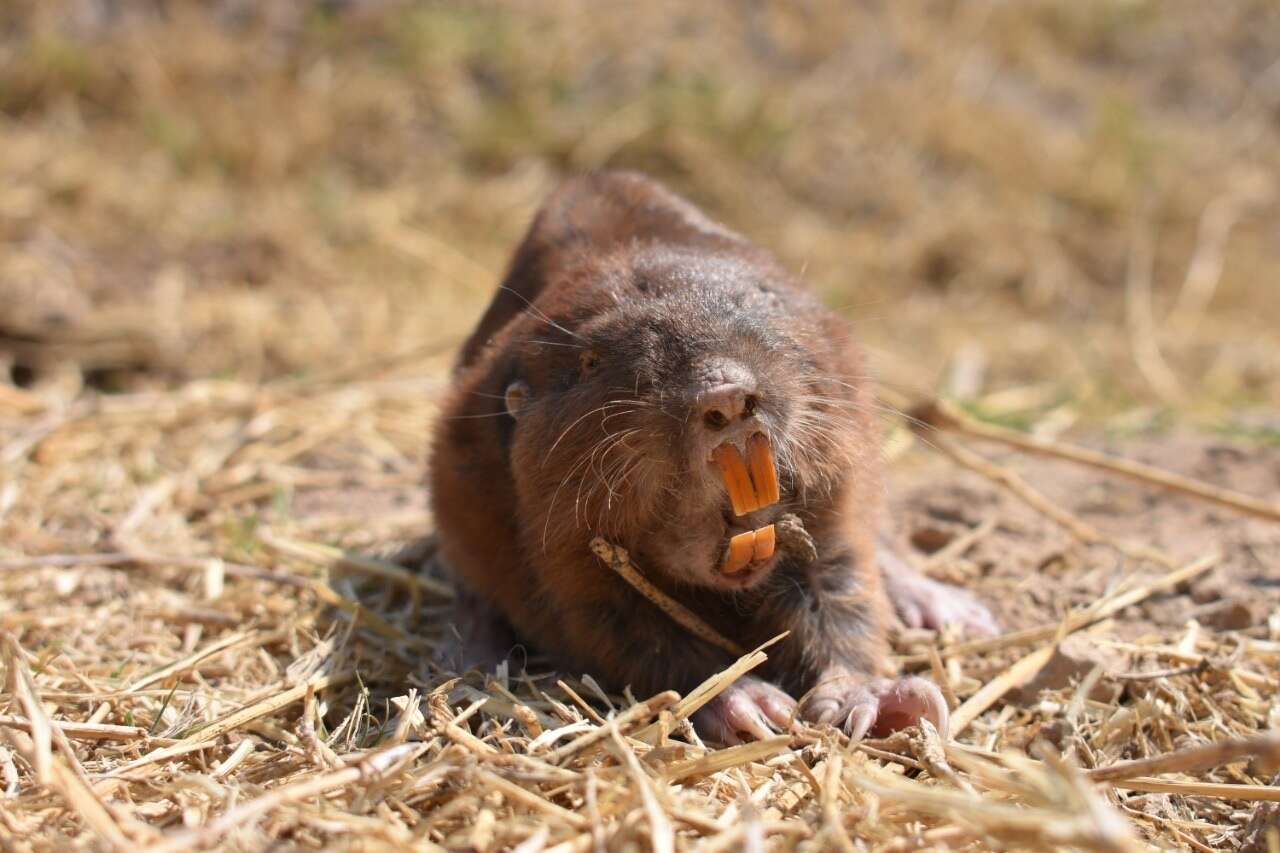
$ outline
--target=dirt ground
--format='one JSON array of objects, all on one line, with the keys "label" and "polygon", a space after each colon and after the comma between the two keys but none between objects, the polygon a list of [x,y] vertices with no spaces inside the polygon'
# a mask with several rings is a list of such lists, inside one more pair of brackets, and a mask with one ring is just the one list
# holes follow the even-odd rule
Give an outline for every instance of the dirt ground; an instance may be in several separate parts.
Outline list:
[{"label": "dirt ground", "polygon": [[[1047,497],[1116,541],[1151,544],[1184,563],[1217,550],[1223,555],[1216,568],[1185,589],[1151,599],[1120,614],[1116,629],[1133,638],[1149,630],[1178,630],[1191,619],[1222,630],[1249,630],[1262,637],[1280,599],[1280,525],[1084,469],[1070,462],[1030,459],[1005,450],[991,456],[1010,465]],[[982,591],[1011,629],[1061,619],[1068,609],[1094,600],[1133,568],[1111,546],[1081,544],[1060,527],[978,475],[955,470],[944,461],[920,459],[918,464],[898,466],[895,507],[906,536],[917,546],[932,551],[992,518],[996,528],[967,551],[961,566],[950,566],[944,577]],[[1280,453],[1276,449],[1183,434],[1142,441],[1094,442],[1095,447],[1242,492],[1272,498],[1280,497]]]}]

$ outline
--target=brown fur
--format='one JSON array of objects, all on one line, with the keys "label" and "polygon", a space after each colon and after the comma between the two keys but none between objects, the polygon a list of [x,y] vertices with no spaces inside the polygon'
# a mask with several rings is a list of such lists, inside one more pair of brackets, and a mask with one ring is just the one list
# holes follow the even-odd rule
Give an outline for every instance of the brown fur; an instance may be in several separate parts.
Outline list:
[{"label": "brown fur", "polygon": [[[454,386],[435,433],[430,484],[442,559],[458,581],[505,616],[519,637],[565,664],[646,694],[670,687],[686,691],[730,662],[726,653],[691,636],[596,560],[587,544],[597,533],[627,548],[650,578],[739,645],[749,648],[785,630],[791,635],[772,650],[765,675],[798,696],[824,672],[884,673],[887,660],[885,630],[888,608],[873,553],[883,497],[870,387],[846,322],[824,308],[768,255],[643,176],[607,172],[569,181],[548,199],[516,253],[506,279],[459,357]],[[781,555],[748,589],[719,587],[711,551],[725,534],[723,485],[699,461],[708,440],[690,409],[695,389],[713,380],[722,356],[747,365],[760,378],[762,423],[772,429],[783,485],[783,501],[753,519],[766,524],[780,512],[798,513],[818,545],[819,561],[803,567]],[[507,412],[502,395],[513,381],[528,384],[529,400],[514,420]]]}]

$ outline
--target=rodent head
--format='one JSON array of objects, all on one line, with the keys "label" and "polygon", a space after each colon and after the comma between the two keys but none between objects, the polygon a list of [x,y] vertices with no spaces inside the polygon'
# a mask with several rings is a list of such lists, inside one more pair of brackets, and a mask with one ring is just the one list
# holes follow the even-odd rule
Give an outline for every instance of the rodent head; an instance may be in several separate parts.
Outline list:
[{"label": "rodent head", "polygon": [[[725,570],[729,538],[771,524],[784,512],[829,499],[851,468],[848,449],[866,427],[866,415],[853,401],[845,374],[824,366],[829,334],[809,298],[769,280],[769,268],[734,257],[661,251],[613,264],[598,264],[579,274],[596,277],[587,289],[580,279],[563,284],[568,298],[558,301],[554,293],[526,313],[514,344],[503,396],[512,425],[512,475],[533,548],[581,547],[597,534],[628,548],[646,570],[658,570],[679,583],[744,590],[767,578],[780,556],[767,556]],[[728,443],[745,454],[757,435],[768,439],[781,500],[737,515],[716,453]]]}]

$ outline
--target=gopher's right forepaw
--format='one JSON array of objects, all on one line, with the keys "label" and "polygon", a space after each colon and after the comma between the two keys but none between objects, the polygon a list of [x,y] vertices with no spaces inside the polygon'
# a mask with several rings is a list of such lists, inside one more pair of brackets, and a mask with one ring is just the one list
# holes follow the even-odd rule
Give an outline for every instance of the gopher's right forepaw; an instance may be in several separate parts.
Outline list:
[{"label": "gopher's right forepaw", "polygon": [[839,675],[823,680],[805,703],[802,714],[805,719],[818,724],[827,723],[841,727],[853,740],[860,740],[869,733],[878,738],[917,724],[926,718],[945,736],[947,732],[949,713],[945,699],[938,687],[926,679],[914,676],[895,679],[878,678],[864,679],[851,675]]},{"label": "gopher's right forepaw", "polygon": [[749,741],[763,739],[789,730],[794,724],[796,716],[796,702],[792,697],[774,685],[748,674],[740,678],[695,713],[692,720],[702,738],[727,745],[734,745]]}]

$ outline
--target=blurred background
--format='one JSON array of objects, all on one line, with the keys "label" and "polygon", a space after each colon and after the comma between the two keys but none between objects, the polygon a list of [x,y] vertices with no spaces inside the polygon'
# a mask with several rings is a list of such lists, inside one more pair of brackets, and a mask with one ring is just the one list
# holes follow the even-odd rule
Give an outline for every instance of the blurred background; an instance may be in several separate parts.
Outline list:
[{"label": "blurred background", "polygon": [[1182,421],[1280,442],[1280,6],[1273,2],[869,2],[519,2],[7,0],[0,10],[0,387],[30,394],[169,388],[196,378],[267,382],[401,362],[442,375],[451,352],[482,311],[538,201],[564,175],[605,167],[644,169],[782,257],[855,321],[887,388],[904,398],[947,392],[1012,423],[1053,413],[1139,431]]}]

